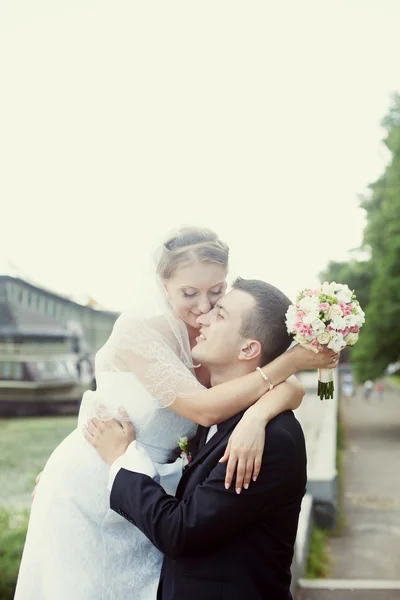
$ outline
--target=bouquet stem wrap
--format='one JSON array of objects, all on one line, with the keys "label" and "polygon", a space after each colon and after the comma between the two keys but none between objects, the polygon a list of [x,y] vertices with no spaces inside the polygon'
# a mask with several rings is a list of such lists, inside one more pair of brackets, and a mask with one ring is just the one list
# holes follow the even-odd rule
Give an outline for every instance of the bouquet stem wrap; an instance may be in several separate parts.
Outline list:
[{"label": "bouquet stem wrap", "polygon": [[320,398],[320,400],[333,399],[334,386],[333,379],[333,369],[318,369],[318,390],[317,394]]}]

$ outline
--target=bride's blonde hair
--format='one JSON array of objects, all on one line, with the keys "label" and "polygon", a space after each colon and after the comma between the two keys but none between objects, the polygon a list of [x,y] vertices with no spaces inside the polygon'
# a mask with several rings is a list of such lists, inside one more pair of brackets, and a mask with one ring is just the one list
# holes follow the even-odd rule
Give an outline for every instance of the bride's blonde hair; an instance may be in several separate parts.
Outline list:
[{"label": "bride's blonde hair", "polygon": [[168,238],[163,244],[159,261],[157,267],[157,275],[164,280],[168,280],[174,273],[178,267],[199,263],[213,263],[222,265],[227,271],[229,258],[229,249],[228,245],[221,241],[216,234],[212,230],[195,227],[182,227],[173,235]]}]

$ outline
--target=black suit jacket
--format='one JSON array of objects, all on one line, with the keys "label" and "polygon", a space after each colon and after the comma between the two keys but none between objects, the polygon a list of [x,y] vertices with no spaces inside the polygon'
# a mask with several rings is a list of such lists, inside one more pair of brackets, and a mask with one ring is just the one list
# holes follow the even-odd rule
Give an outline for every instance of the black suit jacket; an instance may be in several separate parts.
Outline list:
[{"label": "black suit jacket", "polygon": [[227,491],[224,486],[226,465],[218,462],[224,452],[230,435],[241,414],[218,426],[218,431],[200,451],[183,475],[175,497],[167,495],[161,486],[147,476],[121,469],[115,478],[110,501],[111,508],[137,526],[165,555],[158,593],[159,600],[287,600],[291,598],[289,589],[291,578],[290,571],[301,503],[306,483],[306,456],[303,432],[292,412],[284,412],[267,425],[266,444],[259,478],[238,496],[232,487]]}]

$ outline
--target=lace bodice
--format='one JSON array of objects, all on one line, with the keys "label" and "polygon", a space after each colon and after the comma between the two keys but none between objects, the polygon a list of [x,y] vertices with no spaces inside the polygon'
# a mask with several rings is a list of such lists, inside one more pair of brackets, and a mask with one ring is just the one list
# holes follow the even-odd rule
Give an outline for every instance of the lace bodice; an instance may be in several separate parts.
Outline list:
[{"label": "lace bodice", "polygon": [[79,415],[79,426],[83,426],[104,400],[105,404],[111,396],[116,406],[123,406],[128,413],[135,428],[138,443],[144,447],[154,462],[165,463],[174,461],[180,453],[178,444],[181,437],[186,435],[189,439],[196,434],[197,425],[185,419],[167,408],[160,406],[155,400],[143,387],[133,373],[110,373],[102,372],[97,376],[97,390],[93,392],[86,392],[83,398]]}]

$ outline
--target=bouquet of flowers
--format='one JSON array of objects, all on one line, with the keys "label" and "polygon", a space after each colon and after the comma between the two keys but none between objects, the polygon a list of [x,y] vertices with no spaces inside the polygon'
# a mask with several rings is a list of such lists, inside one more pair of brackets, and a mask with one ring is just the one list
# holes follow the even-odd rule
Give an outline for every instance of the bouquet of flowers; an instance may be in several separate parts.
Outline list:
[{"label": "bouquet of flowers", "polygon": [[[349,289],[347,285],[324,282],[319,289],[305,289],[297,296],[295,304],[290,306],[286,315],[286,324],[288,333],[294,335],[294,340],[299,344],[315,352],[320,352],[325,346],[336,352],[340,352],[346,345],[351,346],[357,342],[360,329],[365,321],[365,314],[361,308],[353,291]],[[318,394],[321,400],[333,398],[334,387],[333,382],[333,369],[319,369]]]}]

